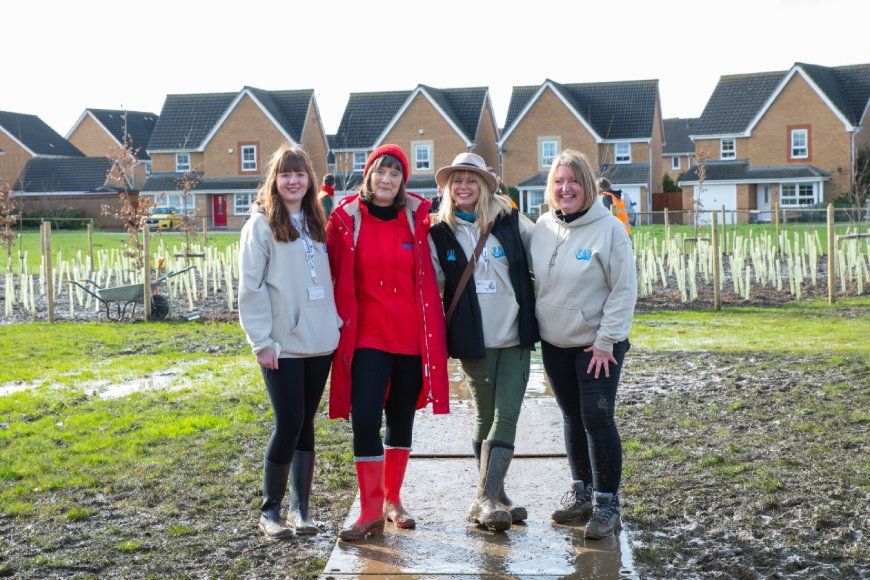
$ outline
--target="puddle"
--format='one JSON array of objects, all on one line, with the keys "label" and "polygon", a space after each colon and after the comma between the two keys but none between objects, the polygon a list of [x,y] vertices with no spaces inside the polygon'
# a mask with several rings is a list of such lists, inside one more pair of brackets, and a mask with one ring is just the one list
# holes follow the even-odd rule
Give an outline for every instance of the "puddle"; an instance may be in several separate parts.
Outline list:
[{"label": "puddle", "polygon": [[0,387],[0,397],[7,396],[19,392],[36,388],[42,385],[42,383],[22,383],[20,384],[8,384]]},{"label": "puddle", "polygon": [[[167,389],[175,380],[182,370],[171,370],[169,371],[164,371],[145,377],[135,379],[121,383],[107,384],[92,384],[85,389],[86,394],[90,396],[95,395],[103,400],[107,400],[116,399],[137,392],[149,390]],[[185,380],[185,384],[175,385],[175,389],[191,384]]]},{"label": "puddle", "polygon": [[[480,530],[464,521],[477,481],[477,469],[473,459],[450,460],[416,459],[410,462],[402,495],[406,506],[418,520],[417,530],[400,530],[387,523],[384,535],[358,543],[337,543],[323,572],[322,578],[370,575],[447,575],[454,577],[486,575],[574,577],[591,578],[636,578],[628,533],[624,530],[618,536],[599,541],[584,540],[582,526],[562,526],[551,523],[549,514],[570,482],[570,476],[565,459],[514,459],[505,486],[513,500],[528,508],[529,518],[526,525],[514,526],[506,533],[498,534]],[[347,523],[354,521],[359,511],[357,502],[350,512]]]},{"label": "puddle", "polygon": [[[531,359],[530,374],[525,395],[527,397],[552,397],[553,395],[545,375],[539,348],[532,352]],[[469,390],[459,361],[455,359],[448,359],[448,371],[450,394],[451,400],[471,400],[471,394]]]}]

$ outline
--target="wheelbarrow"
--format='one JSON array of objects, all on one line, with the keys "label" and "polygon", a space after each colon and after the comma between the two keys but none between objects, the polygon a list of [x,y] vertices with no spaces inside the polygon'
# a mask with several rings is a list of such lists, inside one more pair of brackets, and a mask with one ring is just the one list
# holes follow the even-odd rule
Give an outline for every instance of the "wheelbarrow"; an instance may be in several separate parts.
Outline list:
[{"label": "wheelbarrow", "polygon": [[[105,308],[107,318],[111,320],[120,321],[127,315],[127,311],[131,306],[130,315],[131,320],[135,317],[136,305],[144,303],[144,283],[104,288],[89,280],[77,281],[69,280],[68,282],[77,286],[100,302]],[[195,266],[189,266],[181,270],[168,272],[163,274],[151,281],[152,294],[151,299],[151,318],[155,320],[163,320],[169,313],[171,304],[169,298],[157,293],[157,287],[167,279],[189,271]],[[112,316],[110,306],[115,305],[116,317]]]}]

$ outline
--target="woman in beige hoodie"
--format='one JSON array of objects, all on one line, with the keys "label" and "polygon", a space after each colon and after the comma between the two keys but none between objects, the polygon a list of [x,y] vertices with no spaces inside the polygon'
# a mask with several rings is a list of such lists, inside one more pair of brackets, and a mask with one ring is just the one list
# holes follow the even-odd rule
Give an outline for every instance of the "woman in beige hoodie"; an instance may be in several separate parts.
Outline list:
[{"label": "woman in beige hoodie", "polygon": [[536,222],[530,247],[536,291],[536,312],[542,340],[542,357],[546,373],[563,415],[566,448],[574,484],[560,507],[552,515],[558,523],[589,519],[585,532],[586,538],[597,539],[613,534],[620,527],[619,488],[622,465],[621,441],[614,420],[615,399],[623,360],[630,347],[628,339],[637,293],[636,271],[629,237],[622,223],[608,211],[598,199],[593,169],[580,152],[565,150],[554,161],[548,177],[546,196],[551,209]]},{"label": "woman in beige hoodie", "polygon": [[[239,318],[261,370],[274,412],[274,426],[264,459],[263,497],[259,526],[267,537],[275,539],[297,534],[311,534],[319,532],[307,513],[314,466],[314,419],[330,368],[333,353],[338,344],[340,322],[334,301],[332,279],[326,252],[325,214],[317,200],[317,181],[308,155],[300,148],[282,146],[272,157],[265,181],[252,207],[251,216],[242,229],[240,247]],[[280,518],[281,503],[290,477],[291,499],[286,522]]]}]

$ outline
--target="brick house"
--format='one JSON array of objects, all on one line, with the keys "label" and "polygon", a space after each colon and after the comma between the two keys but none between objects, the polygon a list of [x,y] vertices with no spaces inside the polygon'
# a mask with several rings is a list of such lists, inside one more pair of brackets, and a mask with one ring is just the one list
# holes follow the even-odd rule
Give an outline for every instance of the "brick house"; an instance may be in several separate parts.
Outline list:
[{"label": "brick house", "polygon": [[407,153],[411,168],[408,190],[431,197],[438,193],[434,177],[438,168],[449,165],[458,153],[473,152],[482,156],[490,166],[496,167],[498,160],[497,144],[498,133],[488,89],[484,87],[439,89],[419,84],[414,90],[351,94],[336,135],[330,137],[337,181],[336,192],[340,196],[355,192],[361,180],[363,167],[369,153],[384,143],[396,143]]},{"label": "brick house", "polygon": [[553,159],[560,151],[570,148],[583,152],[602,176],[608,177],[615,187],[622,189],[638,206],[638,211],[650,211],[652,190],[660,188],[662,173],[661,162],[663,135],[658,80],[571,84],[561,84],[548,79],[539,86],[517,86],[513,89],[503,134],[499,142],[501,173],[506,184],[519,190],[521,211],[536,215],[539,204],[543,202],[547,176]]},{"label": "brick house", "polygon": [[691,128],[698,118],[671,118],[663,120],[664,140],[662,151],[662,175],[668,174],[676,183],[679,176],[690,168],[692,161],[692,157],[695,153],[695,145],[690,136]]},{"label": "brick house", "polygon": [[[851,189],[857,152],[870,144],[870,132],[865,123],[870,95],[870,64],[833,67],[797,63],[786,71],[722,76],[690,135],[700,156],[705,158],[706,177],[700,197],[702,209],[737,209],[737,221],[769,220],[772,205],[778,202],[782,208],[808,206],[831,201]],[[698,181],[697,168],[693,168],[681,179],[685,207],[691,207]]]},{"label": "brick house", "polygon": [[97,109],[88,108],[82,113],[66,135],[67,140],[89,157],[104,157],[120,149],[125,141],[129,141],[140,163],[134,178],[134,187],[142,187],[151,171],[151,159],[145,149],[159,117],[155,113],[132,111]]},{"label": "brick house", "polygon": [[30,160],[37,158],[83,157],[84,154],[38,117],[34,115],[4,111],[0,111],[0,183],[7,183],[11,186],[17,182],[22,171]]},{"label": "brick house", "polygon": [[322,176],[326,169],[328,145],[313,90],[267,91],[251,87],[246,87],[236,93],[181,94],[168,95],[147,147],[152,164],[151,175],[141,193],[155,196],[157,203],[182,209],[184,204],[180,181],[187,171],[199,179],[193,193],[193,203],[199,216],[206,217],[211,227],[240,229],[245,221],[271,155],[283,143],[301,146],[310,155],[317,177]]}]

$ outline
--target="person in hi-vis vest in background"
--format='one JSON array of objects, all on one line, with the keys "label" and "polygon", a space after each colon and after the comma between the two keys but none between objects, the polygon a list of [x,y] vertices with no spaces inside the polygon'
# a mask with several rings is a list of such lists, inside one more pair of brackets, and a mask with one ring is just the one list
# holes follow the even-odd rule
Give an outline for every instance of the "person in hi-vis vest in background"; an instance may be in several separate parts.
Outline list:
[{"label": "person in hi-vis vest in background", "polygon": [[[597,184],[602,203],[623,223],[629,236],[632,233],[626,200],[621,190],[613,190],[611,183],[607,178],[602,177],[598,179]],[[614,211],[613,207],[617,208]]]}]

